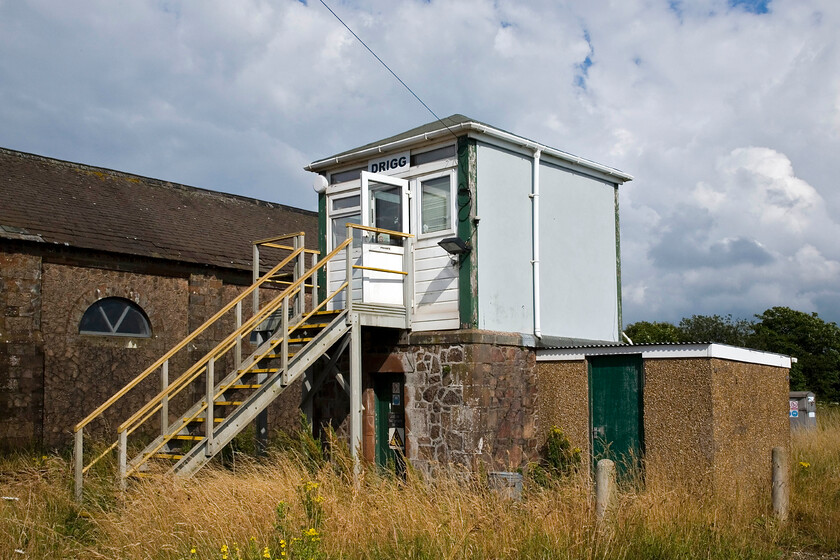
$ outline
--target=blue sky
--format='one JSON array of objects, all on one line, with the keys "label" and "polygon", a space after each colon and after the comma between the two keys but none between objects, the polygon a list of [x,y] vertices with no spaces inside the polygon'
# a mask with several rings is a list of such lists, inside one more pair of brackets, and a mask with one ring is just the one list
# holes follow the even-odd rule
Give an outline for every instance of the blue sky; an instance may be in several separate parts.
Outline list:
[{"label": "blue sky", "polygon": [[[633,174],[637,179],[621,189],[622,255],[625,320],[673,320],[698,312],[748,317],[774,305],[785,305],[840,321],[840,191],[837,187],[840,146],[840,3],[833,0],[627,0],[606,5],[582,0],[517,2],[501,0],[424,1],[350,0],[330,5],[439,115],[461,113]],[[0,146],[311,208],[316,207],[309,174],[301,168],[312,160],[430,121],[430,116],[350,35],[320,3],[291,0],[187,1],[31,0],[0,0]]]}]

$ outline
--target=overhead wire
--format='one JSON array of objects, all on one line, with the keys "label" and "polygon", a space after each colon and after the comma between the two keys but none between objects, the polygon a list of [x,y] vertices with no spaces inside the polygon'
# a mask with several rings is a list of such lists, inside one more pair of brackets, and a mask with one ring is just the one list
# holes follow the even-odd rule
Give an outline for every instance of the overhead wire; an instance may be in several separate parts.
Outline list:
[{"label": "overhead wire", "polygon": [[419,97],[392,69],[364,42],[330,7],[324,0],[319,0],[322,5],[356,38],[379,63],[387,69],[390,73],[418,102],[422,104],[425,109],[434,116],[436,120],[440,122],[453,136],[457,138],[457,136],[447,124]]}]

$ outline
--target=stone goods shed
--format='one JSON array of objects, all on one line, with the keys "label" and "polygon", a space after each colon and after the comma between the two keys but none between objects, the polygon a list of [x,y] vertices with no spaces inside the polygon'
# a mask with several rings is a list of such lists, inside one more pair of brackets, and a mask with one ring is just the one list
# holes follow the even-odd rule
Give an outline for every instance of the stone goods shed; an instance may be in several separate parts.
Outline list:
[{"label": "stone goods shed", "polygon": [[[0,148],[0,388],[0,448],[67,445],[71,440],[72,426],[200,324],[251,282],[252,241],[282,232],[306,231],[314,245],[318,217],[309,211],[105,169]],[[149,384],[132,393],[130,402],[137,405],[158,391]],[[195,343],[191,351],[197,355],[222,334],[216,333]],[[111,318],[111,324],[102,319],[103,312]]]},{"label": "stone goods shed", "polygon": [[592,457],[609,457],[625,463],[644,456],[646,483],[665,488],[678,486],[699,494],[735,497],[744,503],[770,497],[772,447],[789,447],[790,430],[787,418],[790,357],[719,344],[668,344],[660,345],[584,346],[540,349],[536,352],[541,422],[564,427],[572,441]]}]

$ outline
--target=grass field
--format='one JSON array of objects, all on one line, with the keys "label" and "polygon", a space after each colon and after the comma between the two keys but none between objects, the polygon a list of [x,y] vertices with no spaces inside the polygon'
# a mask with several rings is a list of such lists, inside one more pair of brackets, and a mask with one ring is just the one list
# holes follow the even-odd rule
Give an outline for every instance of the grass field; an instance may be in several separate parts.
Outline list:
[{"label": "grass field", "polygon": [[820,408],[818,429],[793,436],[791,517],[787,523],[779,526],[768,511],[742,512],[723,501],[700,502],[677,491],[657,493],[629,486],[622,491],[617,505],[603,524],[596,523],[588,478],[577,473],[550,487],[528,486],[521,502],[505,501],[489,490],[483,477],[462,472],[442,472],[430,480],[409,472],[405,482],[368,470],[355,486],[347,453],[335,453],[329,461],[309,445],[289,445],[304,452],[278,452],[260,463],[235,455],[226,465],[208,469],[192,480],[159,479],[139,481],[121,493],[113,480],[113,465],[105,465],[87,482],[85,503],[73,502],[71,462],[60,455],[7,457],[0,461],[0,558],[249,559],[281,558],[422,559],[566,558],[571,559],[674,558],[800,558],[803,551],[815,558],[832,557],[840,551],[840,408]]}]

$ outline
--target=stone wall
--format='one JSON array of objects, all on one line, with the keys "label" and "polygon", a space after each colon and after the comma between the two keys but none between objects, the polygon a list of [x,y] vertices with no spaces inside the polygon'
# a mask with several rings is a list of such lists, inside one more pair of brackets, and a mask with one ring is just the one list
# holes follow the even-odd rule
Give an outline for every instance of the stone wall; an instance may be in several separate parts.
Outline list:
[{"label": "stone wall", "polygon": [[[429,473],[438,465],[460,465],[470,469],[477,468],[479,463],[490,469],[505,470],[515,469],[536,458],[540,441],[537,408],[537,368],[533,350],[522,346],[520,336],[471,330],[413,334],[408,336],[373,328],[364,328],[362,337],[363,355],[363,457],[373,462],[376,439],[373,386],[377,375],[384,373],[401,373],[405,375],[406,454],[415,468]],[[321,426],[330,422],[340,435],[348,437],[349,399],[335,381],[327,381],[317,395],[314,404],[314,418]],[[349,380],[347,362],[343,360],[339,368]]]},{"label": "stone wall", "polygon": [[[72,427],[145,369],[188,334],[188,282],[183,279],[44,263],[42,286],[43,295],[42,328],[45,346],[44,407],[43,421],[45,446],[66,446],[72,439]],[[152,331],[151,338],[111,337],[79,334],[79,322],[90,305],[104,297],[122,297],[137,303],[149,318]],[[160,390],[160,376],[153,374],[127,395],[126,400],[92,425],[88,433],[115,438],[116,427]],[[186,366],[185,358],[170,364],[171,380]]]},{"label": "stone wall", "polygon": [[405,351],[414,370],[406,372],[406,418],[409,446],[407,453],[415,467],[427,470],[438,464],[456,464],[475,469],[479,460],[492,469],[506,470],[515,469],[536,458],[538,450],[537,382],[535,352],[531,349],[521,346],[519,336],[475,331],[454,331],[441,335],[413,335]]},{"label": "stone wall", "polygon": [[[118,271],[99,267],[93,255],[80,256],[91,266],[75,266],[66,254],[57,254],[56,260],[6,249],[0,252],[0,387],[4,388],[0,398],[0,449],[18,449],[28,446],[64,447],[72,442],[72,427],[246,288],[230,284],[210,274],[180,273],[177,268],[154,265],[148,274],[140,264],[101,260],[101,264],[121,268],[133,268],[140,272]],[[83,314],[98,299],[114,296],[137,302],[151,322],[151,338],[114,337],[79,334],[78,326]],[[159,374],[155,373],[128,394],[125,401],[88,427],[86,435],[113,438],[117,426],[161,389]],[[191,361],[202,356],[232,331],[235,318],[232,313],[170,362],[170,382],[185,371]],[[269,408],[269,426],[289,429],[298,425],[301,384],[296,383]],[[203,395],[203,380],[185,391],[170,404],[171,418],[194,397]],[[229,359],[216,368],[218,378],[233,366],[232,353]],[[260,294],[263,303],[278,294],[277,290],[267,289]],[[243,301],[243,318],[251,315],[251,297]],[[243,345],[243,358],[253,349],[246,341]],[[156,416],[149,422],[148,430],[158,429]]]},{"label": "stone wall", "polygon": [[26,447],[39,444],[42,438],[41,418],[43,414],[44,396],[43,376],[44,366],[44,348],[41,333],[41,258],[24,254],[0,252],[0,390],[0,411],[0,450]]}]

